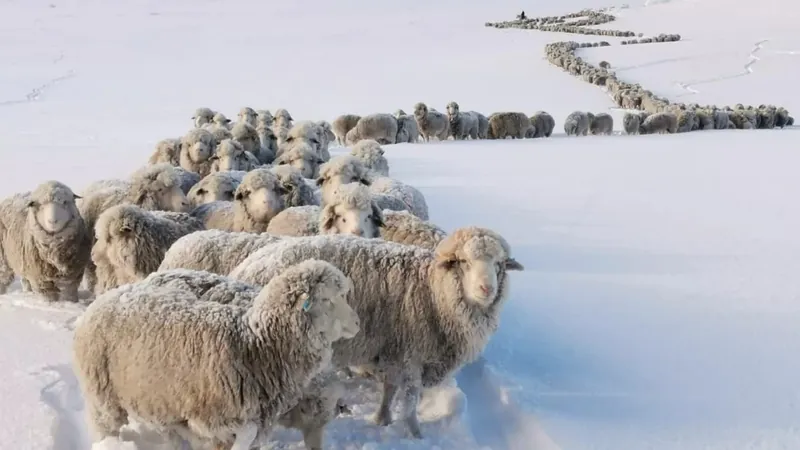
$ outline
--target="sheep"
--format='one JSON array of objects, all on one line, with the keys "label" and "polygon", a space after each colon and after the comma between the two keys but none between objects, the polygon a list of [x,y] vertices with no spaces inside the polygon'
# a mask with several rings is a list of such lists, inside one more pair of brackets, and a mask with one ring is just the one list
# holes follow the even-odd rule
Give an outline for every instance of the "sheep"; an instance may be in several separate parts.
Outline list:
[{"label": "sheep", "polygon": [[323,127],[317,123],[310,121],[302,121],[297,123],[289,129],[283,142],[279,147],[276,157],[279,157],[294,146],[300,143],[305,143],[311,146],[318,157],[324,161],[327,160],[322,156],[327,155],[329,160],[329,154],[326,147],[323,152],[322,147],[326,138],[326,133]]},{"label": "sheep", "polygon": [[780,107],[776,109],[775,116],[775,126],[780,128],[784,128],[787,124],[789,120],[789,113],[784,107]]},{"label": "sheep", "polygon": [[323,207],[315,206],[307,206],[288,208],[284,210],[272,219],[266,231],[272,235],[291,236],[311,236],[319,234],[348,234],[370,238],[378,237],[380,233],[380,228],[383,224],[383,214],[376,204],[372,200],[369,188],[359,183],[349,183],[340,186],[328,199]]},{"label": "sheep", "polygon": [[728,129],[729,116],[727,111],[719,110],[714,110],[713,113],[714,129]]},{"label": "sheep", "polygon": [[294,120],[293,118],[286,109],[280,108],[275,111],[274,120],[280,120],[290,126]]},{"label": "sheep", "polygon": [[134,205],[125,204],[112,207],[102,213],[98,218],[95,229],[97,239],[91,250],[91,258],[97,269],[97,281],[94,294],[99,295],[110,289],[140,280],[158,269],[167,250],[179,237],[204,228],[202,221],[185,213],[154,211],[148,211]]},{"label": "sheep", "polygon": [[160,141],[156,145],[156,147],[153,153],[148,160],[149,164],[168,163],[174,166],[180,166],[180,158],[181,138],[168,138]]},{"label": "sheep", "polygon": [[524,113],[514,112],[502,112],[493,114],[488,118],[489,124],[487,139],[505,139],[510,136],[513,139],[523,139],[529,134],[529,130],[533,127],[529,118]]},{"label": "sheep", "polygon": [[361,118],[361,116],[353,114],[345,114],[337,117],[332,123],[332,130],[335,135],[336,141],[340,146],[346,145],[346,136],[349,131],[354,128]]},{"label": "sheep", "polygon": [[[359,317],[345,300],[353,284],[339,269],[323,261],[309,260],[289,267],[264,287],[253,301],[244,305],[220,303],[205,299],[184,287],[152,286],[145,281],[110,291],[90,305],[77,324],[73,340],[73,357],[95,442],[117,434],[130,417],[167,429],[175,444],[177,436],[188,438],[194,449],[203,444],[245,450],[257,443],[265,443],[274,423],[300,400],[312,379],[327,369],[331,362],[333,342],[353,338],[360,330]],[[186,402],[187,393],[203,402]]]},{"label": "sheep", "polygon": [[227,118],[224,114],[220,112],[216,112],[214,115],[212,120],[214,124],[223,127],[230,129],[230,126],[231,120]]},{"label": "sheep", "polygon": [[259,155],[261,151],[261,142],[256,128],[245,122],[237,122],[230,131],[232,136],[232,139],[240,144],[244,150],[254,155]]},{"label": "sheep", "polygon": [[319,155],[324,162],[330,160],[330,154],[329,149],[330,143],[336,139],[336,135],[334,134],[332,129],[331,124],[326,121],[319,121],[316,123],[319,127],[320,131],[320,142],[318,151]]},{"label": "sheep", "polygon": [[424,220],[429,220],[428,206],[424,196],[418,189],[408,184],[403,183],[395,179],[387,177],[380,177],[373,179],[370,185],[370,191],[374,194],[381,194],[394,197],[400,199],[408,207],[407,210],[418,217]]},{"label": "sheep", "polygon": [[257,115],[256,111],[249,107],[244,107],[240,109],[238,115],[238,119],[239,123],[245,123],[254,129],[257,125]]},{"label": "sheep", "polygon": [[186,170],[197,173],[202,177],[208,175],[212,163],[210,159],[214,152],[216,146],[216,142],[213,135],[207,130],[203,128],[197,128],[189,131],[181,140],[181,149],[179,157],[180,166]]},{"label": "sheep", "polygon": [[244,146],[240,142],[229,139],[221,141],[217,148],[216,153],[208,159],[212,162],[208,173],[213,173],[223,171],[250,171],[260,166],[259,160],[251,153],[245,150]]},{"label": "sheep", "polygon": [[382,176],[389,176],[389,165],[384,155],[384,151],[376,140],[366,139],[360,141],[353,145],[350,154],[361,160],[368,169]]},{"label": "sheep", "polygon": [[642,122],[641,129],[642,134],[650,134],[657,133],[661,134],[668,133],[672,134],[677,132],[678,123],[677,116],[670,112],[660,112],[649,116]]},{"label": "sheep", "polygon": [[201,220],[206,228],[230,231],[264,232],[272,218],[285,208],[283,197],[288,191],[281,185],[276,175],[266,168],[261,168],[249,172],[244,176],[235,193],[233,202],[218,201],[201,205],[192,210],[191,215]]},{"label": "sheep", "polygon": [[431,138],[435,138],[442,142],[448,138],[450,125],[447,116],[437,111],[428,108],[426,104],[420,102],[415,105],[413,114],[418,126],[418,129],[424,141],[429,142]]},{"label": "sheep", "polygon": [[313,205],[319,205],[321,201],[319,192],[315,190],[316,184],[315,180],[311,185],[303,176],[300,171],[288,165],[279,165],[269,169],[277,176],[280,183],[287,192],[283,196],[286,208],[298,206]]},{"label": "sheep", "polygon": [[175,171],[179,178],[179,182],[180,188],[183,193],[188,195],[188,193],[202,178],[196,173],[188,171],[178,166],[173,166],[173,170]]},{"label": "sheep", "polygon": [[592,135],[596,135],[603,134],[608,135],[612,134],[613,130],[613,117],[606,113],[600,113],[591,117],[590,126],[590,131]]},{"label": "sheep", "polygon": [[384,382],[383,400],[373,421],[384,426],[390,424],[392,400],[400,387],[405,388],[405,423],[412,436],[422,438],[416,412],[421,388],[435,386],[446,380],[461,366],[477,358],[498,325],[499,315],[508,293],[508,270],[523,270],[523,266],[511,257],[510,245],[498,234],[485,228],[469,227],[455,230],[432,251],[413,246],[343,235],[304,237],[277,243],[252,254],[230,273],[230,278],[263,286],[284,269],[305,259],[319,259],[332,263],[352,279],[354,288],[348,295],[348,302],[367,326],[350,341],[334,344],[333,363],[337,366],[369,366]]},{"label": "sheep", "polygon": [[246,173],[245,171],[225,171],[212,173],[205,177],[190,190],[187,196],[193,207],[217,201],[233,201],[235,192]]},{"label": "sheep", "polygon": [[268,124],[259,122],[256,131],[258,135],[260,144],[259,152],[255,155],[261,164],[271,164],[276,157],[278,149],[277,138],[271,127],[271,122]]},{"label": "sheep", "polygon": [[793,116],[787,116],[786,123],[785,127],[786,126],[790,127],[793,126],[794,126],[794,120]]},{"label": "sheep", "polygon": [[463,140],[468,137],[472,139],[478,139],[479,130],[478,117],[469,112],[463,113],[460,112],[460,107],[457,102],[449,102],[446,108],[449,124],[449,129],[448,136],[452,136],[456,140]]},{"label": "sheep", "polygon": [[623,118],[623,128],[627,134],[632,135],[638,135],[640,127],[640,115],[626,112]]},{"label": "sheep", "polygon": [[214,110],[204,107],[196,109],[194,114],[191,118],[194,122],[195,128],[199,128],[206,124],[211,123],[215,114]]},{"label": "sheep", "polygon": [[158,269],[158,272],[180,268],[204,271],[224,275],[228,274],[248,256],[257,250],[270,244],[280,241],[283,238],[266,233],[233,232],[213,229],[197,231],[182,236],[168,249]]},{"label": "sheep", "polygon": [[383,145],[395,144],[398,128],[398,123],[396,118],[389,114],[379,113],[365,116],[358,121],[355,127],[348,131],[345,137],[345,141],[346,145],[352,145],[363,139],[373,139]]},{"label": "sheep", "polygon": [[273,117],[269,110],[256,110],[257,115],[256,120],[256,128],[263,126],[270,127],[273,121]]},{"label": "sheep", "polygon": [[555,127],[555,120],[550,114],[544,111],[537,111],[534,115],[530,117],[530,121],[535,129],[534,137],[538,138],[545,137],[550,137]]},{"label": "sheep", "polygon": [[478,139],[488,139],[488,134],[489,124],[488,117],[478,112],[474,111],[469,112],[474,115],[478,118]]},{"label": "sheep", "polygon": [[430,250],[434,250],[439,243],[447,236],[444,230],[430,222],[421,219],[407,211],[396,211],[382,210],[383,220],[383,225],[380,229],[380,237],[385,240],[402,244],[418,246]]},{"label": "sheep", "polygon": [[412,117],[402,114],[397,116],[398,130],[395,143],[416,143],[419,141],[420,135],[416,120]]},{"label": "sheep", "polygon": [[[180,172],[174,167],[166,163],[161,163],[156,165],[146,166],[133,173],[129,181],[117,180],[106,182],[97,183],[85,189],[78,204],[79,211],[89,232],[91,240],[90,246],[94,245],[94,228],[96,220],[102,212],[115,205],[126,203],[133,204],[149,210],[160,210],[180,212],[186,212],[190,209],[191,204],[182,189]],[[85,274],[86,288],[93,292],[96,281],[94,265],[90,260],[86,267]]]},{"label": "sheep", "polygon": [[319,166],[324,163],[313,146],[304,141],[299,141],[283,152],[275,159],[274,163],[276,166],[287,165],[298,169],[304,178],[316,178],[319,173]]},{"label": "sheep", "polygon": [[16,194],[0,202],[0,295],[5,294],[17,273],[22,279],[25,287],[49,301],[78,302],[78,289],[89,258],[91,246],[91,236],[74,201],[80,197],[67,186],[57,181],[46,181],[30,192]]},{"label": "sheep", "polygon": [[214,146],[219,145],[219,143],[226,139],[233,139],[233,135],[230,130],[226,127],[221,125],[214,124],[204,125],[202,128],[212,134]]},{"label": "sheep", "polygon": [[567,136],[585,136],[589,133],[590,122],[588,114],[581,111],[575,111],[569,115],[565,121],[564,129]]}]

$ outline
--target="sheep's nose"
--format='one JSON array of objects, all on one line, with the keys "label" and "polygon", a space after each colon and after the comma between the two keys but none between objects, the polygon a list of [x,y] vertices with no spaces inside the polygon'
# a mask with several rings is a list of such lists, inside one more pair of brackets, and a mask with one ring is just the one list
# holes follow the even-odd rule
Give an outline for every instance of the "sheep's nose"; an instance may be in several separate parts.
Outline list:
[{"label": "sheep's nose", "polygon": [[482,292],[487,295],[490,293],[490,288],[485,284],[481,284],[479,287]]},{"label": "sheep's nose", "polygon": [[352,234],[356,236],[363,237],[363,230],[359,228],[359,229],[354,230]]}]

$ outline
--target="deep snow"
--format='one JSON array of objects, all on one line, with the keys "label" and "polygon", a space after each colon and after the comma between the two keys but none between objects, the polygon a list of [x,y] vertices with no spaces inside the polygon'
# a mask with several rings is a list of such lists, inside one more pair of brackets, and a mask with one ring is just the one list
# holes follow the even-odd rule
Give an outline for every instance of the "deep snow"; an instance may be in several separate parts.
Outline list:
[{"label": "deep snow", "polygon": [[[536,449],[800,449],[800,363],[800,283],[797,279],[800,219],[795,202],[798,129],[759,131],[711,131],[669,136],[563,138],[562,121],[574,109],[605,111],[614,106],[603,91],[546,64],[542,46],[555,40],[617,40],[604,37],[484,28],[483,22],[510,19],[523,8],[529,16],[571,12],[586,7],[614,6],[595,0],[571,0],[544,6],[512,1],[478,2],[409,0],[402,2],[299,0],[295,2],[194,1],[8,0],[0,4],[0,132],[4,164],[2,197],[55,177],[79,190],[93,180],[125,176],[145,162],[156,140],[185,133],[194,108],[208,105],[233,117],[240,106],[289,109],[296,118],[331,120],[340,113],[391,112],[424,101],[440,110],[453,99],[468,111],[547,110],[555,116],[557,135],[548,140],[387,145],[392,175],[421,189],[428,199],[432,220],[448,230],[471,224],[493,227],[507,238],[527,271],[512,274],[512,292],[500,329],[485,353],[490,374],[470,365],[457,379],[460,390],[444,388],[423,407],[425,442],[403,439],[399,426],[382,431],[364,422],[375,402],[355,406],[356,417],[339,419],[328,430],[330,448]],[[800,71],[798,9],[791,1],[690,0],[629,4],[607,28],[682,34],[682,42],[578,50],[589,61],[609,60],[623,80],[638,82],[670,99],[704,104],[777,103],[799,115],[800,96],[793,80]],[[80,308],[46,304],[31,296],[15,292],[0,298],[0,378],[0,449],[88,450],[81,400],[70,367],[70,330]],[[281,448],[296,448],[300,434],[280,431]],[[359,400],[375,399],[373,390],[350,391]]]}]

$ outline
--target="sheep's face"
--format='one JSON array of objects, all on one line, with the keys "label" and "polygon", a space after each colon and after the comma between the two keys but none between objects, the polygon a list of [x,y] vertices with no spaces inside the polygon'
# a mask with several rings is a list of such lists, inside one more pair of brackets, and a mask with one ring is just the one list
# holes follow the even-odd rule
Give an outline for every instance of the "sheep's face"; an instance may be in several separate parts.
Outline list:
[{"label": "sheep's face", "polygon": [[330,284],[322,284],[318,286],[314,293],[307,313],[311,315],[312,322],[317,329],[324,330],[331,342],[343,339],[352,339],[360,330],[360,321],[358,315],[350,306],[347,301],[347,293],[352,287],[351,281],[347,280],[347,289],[343,289],[338,283]]},{"label": "sheep's face", "polygon": [[448,115],[452,117],[457,116],[459,112],[459,106],[456,102],[452,102],[447,105],[447,106],[446,110]]},{"label": "sheep's face", "polygon": [[73,201],[57,198],[52,201],[39,203],[35,201],[29,202],[28,207],[34,215],[36,221],[42,229],[51,234],[59,233],[70,223],[75,216],[76,210]]},{"label": "sheep's face", "polygon": [[248,161],[243,150],[223,155],[218,155],[212,156],[212,160],[216,161],[215,164],[217,171],[247,171],[249,167]]},{"label": "sheep's face", "polygon": [[194,142],[188,150],[189,157],[193,162],[200,163],[206,161],[211,157],[213,153],[212,146],[210,143],[202,142]]},{"label": "sheep's face", "polygon": [[236,186],[228,185],[218,185],[208,188],[204,187],[200,187],[197,189],[190,192],[190,199],[193,205],[196,206],[217,201],[233,201],[235,193]]},{"label": "sheep's face", "polygon": [[179,185],[176,185],[168,187],[164,186],[154,193],[156,208],[164,211],[185,212],[189,212],[191,207],[191,203]]},{"label": "sheep's face", "polygon": [[286,164],[298,170],[304,178],[312,179],[318,176],[319,166],[322,162],[321,159],[314,154],[304,152],[303,156],[291,158],[287,161],[283,159],[278,165],[282,165]]},{"label": "sheep's face", "polygon": [[267,223],[276,215],[286,208],[283,196],[287,191],[282,187],[279,186],[274,189],[270,189],[266,187],[262,187],[253,191],[240,191],[236,193],[235,200],[242,203],[253,220],[260,223]]},{"label": "sheep's face", "polygon": [[490,307],[498,297],[505,282],[507,270],[523,270],[522,266],[513,259],[508,257],[501,244],[496,239],[486,236],[472,238],[463,243],[462,247],[454,254],[453,259],[443,262],[448,267],[457,266],[460,276],[464,299],[468,302],[486,308]]},{"label": "sheep's face", "polygon": [[320,228],[321,234],[346,234],[369,238],[376,238],[380,236],[380,229],[383,225],[383,218],[379,209],[375,205],[367,209],[350,208],[345,205],[339,204],[325,206],[321,215],[322,223]]}]

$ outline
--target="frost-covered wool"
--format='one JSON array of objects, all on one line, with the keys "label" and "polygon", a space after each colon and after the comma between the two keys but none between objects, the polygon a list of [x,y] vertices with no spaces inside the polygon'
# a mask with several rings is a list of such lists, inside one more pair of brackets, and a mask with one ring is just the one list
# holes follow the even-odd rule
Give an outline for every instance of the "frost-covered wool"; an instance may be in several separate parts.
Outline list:
[{"label": "frost-covered wool", "polygon": [[398,211],[382,210],[383,220],[383,225],[380,229],[380,237],[387,241],[408,245],[413,245],[432,250],[447,236],[446,232],[442,229],[431,222],[425,221],[407,211]]},{"label": "frost-covered wool", "polygon": [[509,137],[513,139],[522,139],[529,135],[530,131],[533,127],[528,117],[524,113],[516,112],[502,112],[493,114],[488,118],[489,124],[487,135],[488,139],[505,139]]},{"label": "frost-covered wool", "polygon": [[58,181],[46,181],[31,192],[17,194],[0,202],[0,295],[5,294],[9,285],[13,282],[15,274],[20,276],[33,292],[43,296],[48,301],[64,300],[78,302],[78,288],[85,268],[89,260],[91,245],[90,235],[75,203],[76,196],[70,188]]},{"label": "frost-covered wool", "polygon": [[337,268],[326,262],[310,260],[289,267],[265,286],[251,304],[243,306],[212,301],[229,299],[224,295],[206,295],[221,284],[247,296],[247,287],[234,285],[230,282],[204,283],[150,283],[151,279],[121,287],[106,293],[89,306],[77,324],[73,342],[73,359],[95,441],[116,435],[130,416],[167,430],[175,442],[178,436],[187,438],[195,449],[198,444],[247,448],[256,443],[264,444],[276,420],[300,400],[312,379],[330,366],[332,342],[350,338],[359,332],[359,318],[344,299],[353,284]]},{"label": "frost-covered wool", "polygon": [[235,192],[246,173],[245,171],[226,171],[222,172],[214,172],[205,177],[192,187],[187,196],[193,207],[216,201],[233,201]]},{"label": "frost-covered wool", "polygon": [[396,143],[416,143],[419,141],[420,135],[417,123],[413,117],[403,114],[397,116],[398,128],[396,139]]},{"label": "frost-covered wool", "polygon": [[319,159],[322,159],[322,152],[321,147],[323,142],[325,131],[319,124],[311,121],[300,121],[295,124],[288,130],[283,143],[278,150],[277,157],[280,158],[284,152],[290,149],[300,143],[308,144]]},{"label": "frost-covered wool", "polygon": [[641,134],[652,134],[657,133],[661,134],[666,133],[677,133],[678,123],[677,117],[674,113],[668,112],[659,112],[661,113],[656,113],[649,116],[643,122],[640,128]]},{"label": "frost-covered wool", "polygon": [[180,166],[180,160],[181,138],[167,138],[158,142],[154,151],[148,161],[149,164],[168,163],[174,166]]},{"label": "frost-covered wool", "polygon": [[600,113],[591,117],[590,127],[590,131],[592,135],[608,135],[612,134],[613,130],[613,117],[606,113]]},{"label": "frost-covered wool", "polygon": [[261,164],[271,164],[277,156],[278,147],[277,138],[271,126],[271,122],[267,123],[259,122],[256,130],[259,138],[260,146],[259,152],[255,155]]},{"label": "frost-covered wool", "polygon": [[178,166],[173,166],[180,179],[180,188],[183,193],[188,195],[188,193],[202,178],[196,173],[188,171]]},{"label": "frost-covered wool", "polygon": [[91,257],[97,269],[97,282],[94,294],[99,295],[106,291],[127,283],[138,281],[157,270],[170,246],[181,237],[204,228],[202,222],[186,213],[158,211],[148,211],[134,205],[126,204],[112,207],[101,214],[95,227],[97,240],[92,248]]},{"label": "frost-covered wool", "polygon": [[416,412],[420,389],[443,382],[462,365],[473,360],[480,354],[491,335],[497,329],[500,311],[507,295],[507,270],[522,270],[522,266],[511,257],[509,244],[498,234],[483,228],[469,227],[456,230],[439,244],[434,252],[419,247],[344,235],[334,235],[297,238],[278,243],[254,253],[229,274],[233,278],[262,286],[290,265],[310,258],[328,261],[352,279],[354,288],[348,295],[348,302],[367,326],[351,340],[334,344],[334,363],[339,367],[369,365],[379,374],[384,384],[384,394],[376,420],[383,426],[391,422],[391,403],[399,386],[405,386],[405,421],[412,435],[421,437]]},{"label": "frost-covered wool", "polygon": [[178,268],[210,272],[222,275],[226,275],[242,262],[247,256],[266,246],[282,240],[283,238],[266,233],[232,232],[213,229],[193,232],[182,237],[173,243],[164,256],[163,260],[158,268],[159,272]]},{"label": "frost-covered wool", "polygon": [[580,111],[574,111],[565,119],[564,129],[567,136],[585,136],[588,134],[590,125],[590,120],[587,113]]},{"label": "frost-covered wool", "polygon": [[239,123],[245,123],[249,125],[254,128],[257,126],[257,114],[255,110],[249,107],[242,107],[239,112],[237,116]]},{"label": "frost-covered wool", "polygon": [[535,129],[534,138],[550,137],[555,127],[555,120],[550,114],[544,111],[537,111],[530,119],[531,122]]},{"label": "frost-covered wool", "polygon": [[[239,121],[230,130],[232,138],[234,141],[240,144],[244,151],[249,152],[254,155],[258,155],[261,150],[261,145],[258,133],[255,127],[243,121]],[[216,153],[219,154],[219,148]]]},{"label": "frost-covered wool", "polygon": [[198,173],[201,177],[205,176],[210,172],[211,164],[210,158],[213,156],[216,145],[216,141],[211,132],[204,128],[196,128],[189,131],[181,140],[181,148],[179,158],[180,166],[185,169],[192,172]]},{"label": "frost-covered wool", "polygon": [[387,160],[384,155],[384,151],[379,142],[372,139],[364,139],[353,145],[351,149],[350,154],[361,160],[366,168],[382,176],[389,176],[389,165]]},{"label": "frost-covered wool", "polygon": [[336,118],[332,123],[332,130],[335,136],[337,143],[341,146],[346,145],[346,136],[349,131],[353,129],[361,118],[361,116],[353,114],[345,114]]},{"label": "frost-covered wool", "polygon": [[210,123],[212,124],[207,124],[202,127],[206,131],[210,132],[213,138],[213,143],[215,147],[224,140],[233,138],[233,135],[229,129],[225,126],[216,124],[217,123]]},{"label": "frost-covered wool", "polygon": [[[424,196],[419,190],[412,186],[401,182],[395,179],[387,177],[378,177],[373,179],[370,185],[370,191],[374,194],[381,194],[395,197],[403,201],[409,211],[424,220],[429,220],[428,206]],[[325,194],[323,187],[323,199]]]},{"label": "frost-covered wool", "polygon": [[359,141],[365,139],[373,139],[383,145],[395,144],[398,128],[398,123],[396,118],[389,114],[379,113],[365,116],[358,121],[355,127],[348,131],[345,137],[345,141],[346,145],[353,145]]},{"label": "frost-covered wool", "polygon": [[478,120],[478,139],[488,139],[488,134],[489,124],[488,117],[478,112],[474,111],[470,111],[470,113],[476,116]]},{"label": "frost-covered wool", "polygon": [[457,102],[449,102],[446,108],[449,125],[448,136],[452,137],[456,140],[463,140],[468,138],[478,139],[479,129],[478,116],[468,112],[464,113],[460,113],[460,107]]},{"label": "frost-covered wool", "polygon": [[283,197],[286,207],[302,206],[309,205],[320,205],[320,199],[316,187],[316,182],[303,177],[300,171],[293,167],[288,165],[280,165],[274,166],[269,169],[277,176],[279,181],[286,192]]},{"label": "frost-covered wool", "polygon": [[215,112],[209,108],[203,107],[196,109],[194,114],[191,118],[194,122],[195,127],[199,128],[206,124],[211,123],[215,114]]},{"label": "frost-covered wool", "polygon": [[322,192],[322,198],[324,202],[336,189],[339,185],[356,182],[366,185],[371,185],[372,174],[367,168],[361,160],[352,155],[347,154],[336,156],[320,167],[320,174],[316,181]]},{"label": "frost-covered wool", "polygon": [[319,155],[324,162],[327,162],[331,157],[329,151],[330,142],[331,143],[337,138],[332,129],[331,124],[326,121],[318,121],[317,124],[320,128],[320,136]]},{"label": "frost-covered wool", "polygon": [[224,171],[250,171],[260,166],[260,163],[253,154],[246,150],[242,144],[234,140],[226,139],[221,142],[216,148],[216,153],[209,159],[212,163],[210,168],[209,173]]},{"label": "frost-covered wool", "polygon": [[283,198],[287,192],[278,179],[276,175],[266,168],[259,168],[246,174],[236,190],[233,202],[218,201],[201,205],[192,210],[191,215],[200,219],[204,224],[206,228],[230,231],[264,232],[272,218],[286,207]]},{"label": "frost-covered wool", "polygon": [[425,103],[420,102],[415,104],[413,114],[418,126],[420,134],[425,142],[429,142],[431,138],[435,138],[440,141],[447,140],[449,132],[449,121],[446,115],[432,109],[429,109]]},{"label": "frost-covered wool", "polygon": [[212,122],[216,125],[224,127],[230,129],[230,126],[231,120],[227,118],[224,114],[220,112],[216,112],[213,118],[212,117]]},{"label": "frost-covered wool", "polygon": [[304,141],[291,142],[288,148],[281,152],[274,162],[275,166],[288,165],[300,171],[301,175],[305,178],[316,178],[319,173],[319,166],[325,162],[318,156],[317,152],[312,145]]},{"label": "frost-covered wool", "polygon": [[640,131],[640,114],[625,113],[623,120],[623,128],[627,134],[632,135],[638,135]]}]

